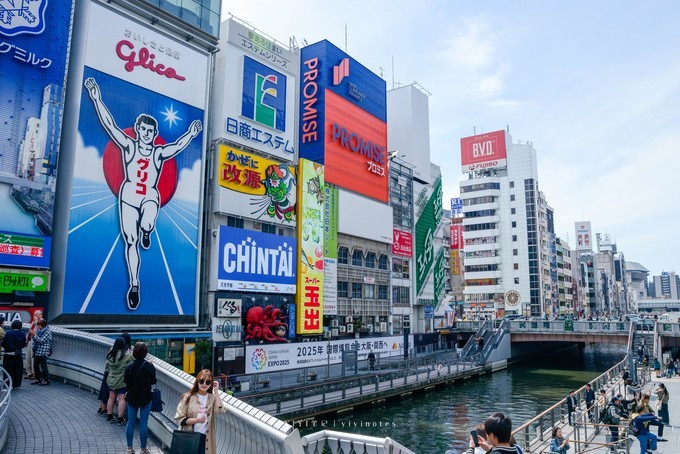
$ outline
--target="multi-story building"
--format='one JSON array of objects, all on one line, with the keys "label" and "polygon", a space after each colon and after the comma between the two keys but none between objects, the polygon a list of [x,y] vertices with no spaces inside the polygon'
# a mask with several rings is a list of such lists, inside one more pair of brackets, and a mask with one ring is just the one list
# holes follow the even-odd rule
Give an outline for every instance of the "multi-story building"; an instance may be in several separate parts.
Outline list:
[{"label": "multi-story building", "polygon": [[567,242],[558,237],[556,237],[557,280],[559,315],[572,314],[575,312],[573,283],[572,260],[572,252]]},{"label": "multi-story building", "polygon": [[628,284],[629,299],[631,307],[634,312],[638,312],[638,302],[640,299],[648,297],[647,290],[647,278],[649,274],[649,270],[648,270],[638,262],[626,261],[625,266]]},{"label": "multi-story building", "polygon": [[[547,206],[539,193],[536,151],[531,144],[512,143],[511,135],[503,130],[461,139],[463,171],[467,173],[468,179],[460,182],[460,189],[464,207],[465,289],[465,312],[476,315],[502,316],[505,312],[535,316],[545,315],[545,288],[541,285],[549,279],[547,275],[544,279],[549,247],[547,221],[540,212],[547,213]],[[545,229],[544,244],[541,246],[541,226]]]},{"label": "multi-story building", "polygon": [[663,298],[678,299],[678,295],[680,294],[680,276],[676,275],[674,271],[668,272],[663,271],[660,276],[653,276],[654,297],[659,298]]}]

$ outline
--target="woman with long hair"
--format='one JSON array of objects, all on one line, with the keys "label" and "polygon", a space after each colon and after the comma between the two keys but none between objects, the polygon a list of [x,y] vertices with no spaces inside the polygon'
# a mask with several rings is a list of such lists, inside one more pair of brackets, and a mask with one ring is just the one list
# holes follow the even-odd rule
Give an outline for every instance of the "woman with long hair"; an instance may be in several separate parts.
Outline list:
[{"label": "woman with long hair", "polygon": [[[124,375],[126,367],[133,359],[127,348],[126,343],[124,338],[118,337],[107,355],[106,370],[109,373],[106,382],[109,389],[109,396],[107,404],[107,421],[113,423],[118,423],[118,425],[126,425],[125,412],[126,408],[125,395],[127,391],[124,380]],[[118,399],[118,417],[116,421],[113,415],[114,403]]]},{"label": "woman with long hair", "polygon": [[669,394],[667,389],[663,383],[659,383],[657,387],[654,392],[657,396],[657,404],[658,416],[660,417],[663,424],[668,425],[670,424],[669,419],[669,409],[668,411]]},{"label": "woman with long hair", "polygon": [[216,454],[216,442],[213,415],[227,411],[219,395],[219,383],[213,380],[213,375],[210,370],[204,369],[199,372],[190,391],[182,395],[176,412],[175,419],[181,430],[197,432],[204,435],[204,448],[198,452],[209,454]]},{"label": "woman with long hair", "polygon": [[148,420],[151,407],[152,393],[151,386],[157,382],[155,366],[150,362],[145,359],[148,353],[148,348],[144,342],[136,342],[133,352],[134,361],[126,368],[124,378],[128,391],[126,397],[129,418],[126,429],[127,451],[128,454],[134,454],[133,444],[134,430],[135,426],[138,420],[140,427],[139,431],[140,435],[141,454],[148,454],[147,442],[148,436]]}]

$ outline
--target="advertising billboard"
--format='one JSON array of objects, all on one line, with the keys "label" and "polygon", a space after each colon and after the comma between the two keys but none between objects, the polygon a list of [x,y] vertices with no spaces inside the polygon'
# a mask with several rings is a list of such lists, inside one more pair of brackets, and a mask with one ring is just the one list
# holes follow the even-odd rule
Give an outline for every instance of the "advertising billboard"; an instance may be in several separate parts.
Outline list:
[{"label": "advertising billboard", "polygon": [[218,290],[249,291],[294,294],[296,287],[296,270],[297,264],[295,258],[297,246],[295,238],[276,235],[220,225],[219,231]]},{"label": "advertising billboard", "polygon": [[388,201],[388,165],[386,111],[386,86],[385,81],[328,41],[324,41],[302,48],[300,76],[300,157],[311,160],[324,165],[326,181],[335,185],[384,202]]},{"label": "advertising billboard", "polygon": [[297,181],[294,166],[277,160],[272,160],[259,155],[238,149],[225,144],[218,144],[216,152],[218,156],[217,181],[218,188],[215,195],[216,211],[258,220],[265,222],[294,226],[296,219]]},{"label": "advertising billboard", "polygon": [[[263,373],[309,367],[324,366],[331,364],[339,364],[342,360],[342,351],[357,350],[358,360],[365,360],[370,351],[383,357],[403,355],[404,345],[404,336],[393,336],[389,337],[337,340],[329,341],[281,344],[275,345],[246,345],[246,361],[245,374]],[[409,345],[413,345],[413,336],[409,335]]]},{"label": "advertising billboard", "polygon": [[476,170],[505,167],[507,162],[506,139],[506,132],[501,130],[468,137],[461,138],[461,163],[463,172],[470,172]]},{"label": "advertising billboard", "polygon": [[297,229],[298,237],[298,252],[297,319],[297,334],[317,334],[323,332],[323,322],[322,324],[324,293],[324,251],[325,245],[324,220],[324,166],[305,159],[299,159],[298,172],[300,182],[298,196],[298,218],[301,226]]},{"label": "advertising billboard", "polygon": [[590,221],[575,222],[576,244],[576,251],[593,251],[592,241],[593,239],[591,223]]},{"label": "advertising billboard", "polygon": [[461,198],[451,198],[451,215],[454,216],[454,215],[462,213],[463,206],[463,202]]},{"label": "advertising billboard", "polygon": [[393,235],[392,254],[394,255],[411,258],[413,254],[413,237],[411,233],[396,229],[393,229]]},{"label": "advertising billboard", "polygon": [[294,315],[295,304],[291,302],[289,298],[280,295],[268,294],[255,295],[249,294],[230,294],[230,296],[239,297],[243,300],[242,322],[243,328],[242,332],[243,336],[242,341],[246,344],[279,343],[289,343],[289,325],[290,317]]},{"label": "advertising billboard", "polygon": [[445,286],[447,277],[446,269],[444,265],[445,261],[444,249],[440,247],[440,249],[434,264],[434,297],[436,304],[443,299],[445,294]]},{"label": "advertising billboard", "polygon": [[324,315],[338,315],[337,300],[337,263],[338,241],[338,205],[339,199],[338,188],[329,184],[325,184],[324,217],[324,290],[323,309]]},{"label": "advertising billboard", "polygon": [[72,0],[0,1],[0,87],[2,87],[3,101],[0,105],[0,121],[2,132],[0,143],[0,212],[2,216],[0,223],[0,265],[49,268],[55,187],[63,111],[64,91],[71,36]]},{"label": "advertising billboard", "polygon": [[339,222],[338,226],[339,232],[345,234],[375,241],[382,243],[390,244],[394,241],[392,237],[393,231],[393,208],[389,205],[356,193],[343,189],[339,189]]},{"label": "advertising billboard", "polygon": [[450,271],[452,275],[460,275],[460,252],[457,250],[451,250],[450,261]]},{"label": "advertising billboard", "polygon": [[416,225],[416,294],[420,294],[422,288],[426,281],[434,262],[434,236],[441,218],[443,209],[442,202],[442,181],[440,177],[435,183],[433,190],[418,219]]},{"label": "advertising billboard", "polygon": [[117,11],[93,2],[90,9],[81,100],[70,212],[63,303],[63,314],[108,314],[107,320],[135,320],[131,318],[111,319],[112,315],[129,316],[134,314],[137,320],[156,320],[158,315],[172,316],[165,323],[195,323],[202,191],[203,139],[202,131],[208,75],[208,56],[180,41],[161,34]]},{"label": "advertising billboard", "polygon": [[231,18],[221,29],[221,50],[216,57],[213,112],[213,139],[223,137],[231,141],[279,158],[287,163],[295,158],[296,106],[297,77],[299,69],[299,55],[265,37]]},{"label": "advertising billboard", "polygon": [[463,226],[460,224],[452,224],[450,227],[450,240],[451,238],[450,248],[453,250],[457,250],[462,249],[461,232],[462,234]]},{"label": "advertising billboard", "polygon": [[38,271],[18,269],[2,269],[0,272],[0,293],[11,293],[16,290],[25,291],[44,292],[49,290],[49,273]]}]

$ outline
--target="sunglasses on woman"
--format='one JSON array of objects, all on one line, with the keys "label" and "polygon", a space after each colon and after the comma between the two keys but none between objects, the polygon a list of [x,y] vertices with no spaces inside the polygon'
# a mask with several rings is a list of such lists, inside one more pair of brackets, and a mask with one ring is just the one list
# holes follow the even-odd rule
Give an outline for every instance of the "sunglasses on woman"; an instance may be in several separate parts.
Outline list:
[{"label": "sunglasses on woman", "polygon": [[212,380],[204,379],[199,379],[198,382],[201,385],[208,384],[212,383]]}]

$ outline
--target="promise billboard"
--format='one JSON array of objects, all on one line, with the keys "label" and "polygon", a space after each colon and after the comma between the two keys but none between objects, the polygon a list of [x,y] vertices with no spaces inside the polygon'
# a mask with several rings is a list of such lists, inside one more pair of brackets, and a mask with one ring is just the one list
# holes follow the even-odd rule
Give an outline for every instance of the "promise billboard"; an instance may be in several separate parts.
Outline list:
[{"label": "promise billboard", "polygon": [[504,167],[507,162],[506,137],[506,132],[501,130],[469,137],[461,138],[461,163],[463,172],[470,172],[475,170],[479,170]]},{"label": "promise billboard", "polygon": [[388,201],[388,167],[386,111],[386,88],[385,81],[328,41],[324,41],[302,48],[300,77],[301,81],[300,104],[300,157],[324,164],[326,181],[338,186],[383,202]]}]

